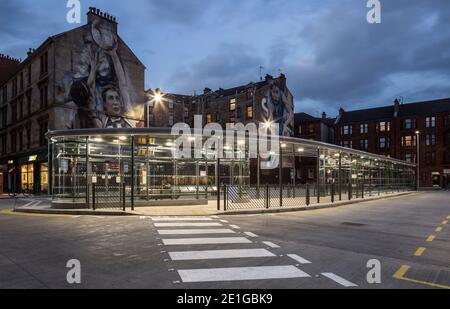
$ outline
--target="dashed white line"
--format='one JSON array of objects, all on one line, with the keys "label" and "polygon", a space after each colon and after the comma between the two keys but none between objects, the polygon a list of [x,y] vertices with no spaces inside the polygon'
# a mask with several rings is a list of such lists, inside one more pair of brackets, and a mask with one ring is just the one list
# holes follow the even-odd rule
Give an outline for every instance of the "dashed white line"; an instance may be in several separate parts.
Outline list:
[{"label": "dashed white line", "polygon": [[293,259],[301,264],[311,264],[311,262],[296,254],[288,254],[287,256]]},{"label": "dashed white line", "polygon": [[168,252],[171,259],[175,261],[180,260],[194,260],[217,259],[243,258],[269,257],[272,257],[276,255],[265,249],[235,249],[233,250],[220,250],[198,251]]},{"label": "dashed white line", "polygon": [[292,265],[286,266],[270,266],[248,267],[201,269],[197,269],[177,270],[183,282],[206,282],[229,281],[254,280],[273,279],[302,278],[311,276],[306,273]]},{"label": "dashed white line", "polygon": [[167,221],[167,222],[174,221],[213,221],[213,219],[205,217],[151,217],[152,220],[156,222]]},{"label": "dashed white line", "polygon": [[158,230],[159,235],[190,235],[209,234],[232,234],[236,233],[236,232],[230,229],[179,229],[175,230]]},{"label": "dashed white line", "polygon": [[322,275],[328,278],[345,287],[356,287],[357,285],[333,273],[322,273]]},{"label": "dashed white line", "polygon": [[259,236],[251,232],[245,232],[243,233],[250,237],[255,238]]},{"label": "dashed white line", "polygon": [[230,225],[231,228],[236,229],[240,229],[240,227],[236,225]]},{"label": "dashed white line", "polygon": [[272,242],[268,241],[263,241],[264,244],[272,248],[279,248],[281,247],[277,245]]},{"label": "dashed white line", "polygon": [[154,223],[155,227],[214,227],[223,226],[222,224],[218,223]]},{"label": "dashed white line", "polygon": [[216,244],[228,244],[247,243],[251,243],[251,241],[244,237],[219,237],[217,238],[192,238],[170,239],[163,239],[162,242],[166,245],[185,245]]}]

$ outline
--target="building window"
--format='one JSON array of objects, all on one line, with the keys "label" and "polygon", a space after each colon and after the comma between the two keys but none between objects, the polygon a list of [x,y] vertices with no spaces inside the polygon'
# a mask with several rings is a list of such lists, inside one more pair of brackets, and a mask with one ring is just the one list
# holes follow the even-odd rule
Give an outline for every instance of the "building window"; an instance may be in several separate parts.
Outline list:
[{"label": "building window", "polygon": [[231,99],[229,105],[229,110],[231,111],[235,111],[236,109],[236,99],[234,98],[235,99]]},{"label": "building window", "polygon": [[207,116],[207,122],[208,124],[213,122],[212,115],[213,114],[208,113]]},{"label": "building window", "polygon": [[16,137],[17,137],[15,132],[14,132],[10,134],[11,138],[11,152],[13,153],[17,152],[17,142]]},{"label": "building window", "polygon": [[380,137],[378,143],[379,150],[380,149],[388,149],[390,146],[390,139],[386,137]]},{"label": "building window", "polygon": [[415,127],[415,119],[405,119],[403,123],[404,130],[405,129],[414,129]]},{"label": "building window", "polygon": [[342,141],[342,146],[347,148],[351,148],[353,147],[352,142],[351,140],[344,140],[346,141]]},{"label": "building window", "polygon": [[7,107],[5,107],[1,109],[1,116],[0,120],[1,120],[0,128],[6,128],[7,124]]},{"label": "building window", "polygon": [[426,122],[425,120],[426,128],[435,128],[436,126],[436,117],[432,116],[433,117],[426,117]]},{"label": "building window", "polygon": [[24,116],[23,109],[23,98],[21,98],[19,102],[19,112],[18,114],[19,120],[23,119],[23,114]]},{"label": "building window", "polygon": [[32,70],[31,72],[32,67],[30,64],[28,67],[28,72],[27,70],[28,74],[28,85],[31,85],[32,75]]},{"label": "building window", "polygon": [[426,137],[426,146],[435,146],[436,144],[436,135],[434,134],[427,134]]},{"label": "building window", "polygon": [[27,93],[26,97],[27,105],[27,111],[28,115],[31,115],[32,114],[31,101],[31,93]]},{"label": "building window", "polygon": [[342,130],[342,135],[351,135],[352,133],[352,126],[350,125],[346,125],[344,126],[343,126],[341,130]]},{"label": "building window", "polygon": [[31,127],[29,124],[26,129],[27,139],[27,149],[31,149]]},{"label": "building window", "polygon": [[189,117],[189,109],[186,107],[184,107],[184,117],[187,118]]},{"label": "building window", "polygon": [[47,133],[48,129],[48,123],[46,122],[44,122],[40,124],[40,128],[39,143],[40,146],[45,146],[47,144],[46,141],[45,134]]},{"label": "building window", "polygon": [[45,52],[40,58],[40,72],[41,76],[46,74],[47,72],[48,74],[48,52]]},{"label": "building window", "polygon": [[21,131],[23,130],[19,131],[18,136],[19,136],[18,141],[18,147],[19,151],[22,151],[23,149],[23,131]]},{"label": "building window", "polygon": [[412,153],[408,152],[407,152],[405,153],[404,153],[403,157],[406,162],[412,163],[414,158],[413,157]]},{"label": "building window", "polygon": [[17,97],[18,88],[17,90],[18,84],[17,84],[18,82],[17,77],[15,77],[12,82],[12,97],[13,99],[16,95]]},{"label": "building window", "polygon": [[47,85],[40,87],[40,108],[43,109],[47,107],[48,103],[48,87]]},{"label": "building window", "polygon": [[2,103],[5,104],[6,104],[8,98],[7,97],[7,90],[8,90],[7,86],[4,86],[2,92]]},{"label": "building window", "polygon": [[402,147],[411,147],[416,145],[415,138],[415,136],[403,136],[402,139]]},{"label": "building window", "polygon": [[368,139],[362,139],[364,140],[360,140],[360,149],[363,150],[367,150],[368,148]]},{"label": "building window", "polygon": [[367,134],[368,132],[368,124],[361,124],[360,127],[360,133],[363,134]]},{"label": "building window", "polygon": [[21,187],[22,191],[28,192],[33,190],[34,184],[34,164],[23,164],[25,165],[21,165]]},{"label": "building window", "polygon": [[427,151],[425,155],[427,165],[428,164],[435,164],[436,160],[436,152],[432,151]]},{"label": "building window", "polygon": [[3,155],[7,153],[7,137],[8,136],[4,135],[2,136],[1,137],[1,152]]},{"label": "building window", "polygon": [[168,107],[171,111],[174,107],[174,103],[173,100],[168,100]]},{"label": "building window", "polygon": [[169,121],[167,122],[169,122],[169,126],[173,126],[174,122],[174,116],[170,115],[169,117]]},{"label": "building window", "polygon": [[379,122],[378,125],[378,131],[381,132],[390,132],[390,122],[382,121],[384,122]]},{"label": "building window", "polygon": [[11,119],[12,123],[16,123],[17,121],[17,103],[12,103],[11,106]]},{"label": "building window", "polygon": [[253,97],[253,89],[249,88],[251,89],[247,89],[247,100],[251,100]]},{"label": "building window", "polygon": [[19,83],[20,87],[20,91],[22,91],[24,88],[24,75],[22,71],[20,74],[20,79]]},{"label": "building window", "polygon": [[253,106],[248,106],[247,109],[247,119],[253,119]]},{"label": "building window", "polygon": [[48,192],[48,163],[43,163],[41,164],[40,173],[40,178],[41,192]]}]

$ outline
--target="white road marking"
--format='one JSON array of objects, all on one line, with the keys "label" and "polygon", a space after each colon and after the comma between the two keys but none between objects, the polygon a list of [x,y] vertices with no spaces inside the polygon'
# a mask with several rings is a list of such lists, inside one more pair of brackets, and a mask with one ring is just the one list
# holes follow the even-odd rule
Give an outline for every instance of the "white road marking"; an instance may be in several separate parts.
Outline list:
[{"label": "white road marking", "polygon": [[267,241],[263,241],[264,244],[272,248],[279,248],[281,247],[277,245],[272,242]]},{"label": "white road marking", "polygon": [[174,221],[212,221],[213,219],[205,217],[151,217],[152,220],[157,222],[164,221],[169,221],[167,222]]},{"label": "white road marking", "polygon": [[255,234],[250,232],[245,232],[243,233],[250,237],[255,238],[259,236]]},{"label": "white road marking", "polygon": [[298,255],[294,254],[288,254],[287,256],[302,264],[311,264],[311,262],[303,258]]},{"label": "white road marking", "polygon": [[236,249],[234,250],[220,250],[198,251],[170,252],[169,251],[169,255],[173,261],[180,260],[192,260],[215,259],[241,258],[267,257],[272,257],[276,255],[265,249]]},{"label": "white road marking", "polygon": [[322,273],[322,275],[328,278],[345,287],[356,287],[357,285],[343,278],[338,276],[333,273]]},{"label": "white road marking", "polygon": [[230,225],[231,228],[236,229],[240,229],[240,227],[236,225]]},{"label": "white road marking", "polygon": [[208,234],[231,234],[235,233],[233,230],[229,229],[179,229],[175,230],[158,230],[159,235],[189,235]]},{"label": "white road marking", "polygon": [[286,266],[272,266],[250,267],[222,268],[177,270],[183,282],[206,282],[229,281],[254,280],[273,279],[300,278],[310,277],[308,274],[292,265]]},{"label": "white road marking", "polygon": [[155,227],[214,227],[223,226],[222,224],[218,223],[154,223]]},{"label": "white road marking", "polygon": [[223,237],[221,238],[192,238],[170,239],[163,239],[162,242],[166,245],[186,245],[207,244],[226,244],[247,243],[251,243],[251,241],[244,237]]},{"label": "white road marking", "polygon": [[223,223],[228,223],[230,221],[224,220],[218,220]]}]

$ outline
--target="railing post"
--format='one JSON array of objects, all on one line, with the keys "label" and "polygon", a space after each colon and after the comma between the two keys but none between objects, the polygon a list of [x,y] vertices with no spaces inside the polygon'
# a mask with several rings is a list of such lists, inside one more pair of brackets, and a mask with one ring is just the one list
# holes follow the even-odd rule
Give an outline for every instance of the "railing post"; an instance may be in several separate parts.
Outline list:
[{"label": "railing post", "polygon": [[123,192],[122,190],[123,202],[123,211],[126,211],[126,184],[124,181],[122,188]]},{"label": "railing post", "polygon": [[280,207],[283,207],[283,184],[281,184],[280,187]]},{"label": "railing post", "polygon": [[309,206],[310,204],[310,190],[309,185],[310,184],[306,183],[306,205]]},{"label": "railing post", "polygon": [[95,189],[96,185],[94,182],[92,185],[92,201],[93,209],[95,212],[96,208],[96,194]]},{"label": "railing post", "polygon": [[363,200],[364,198],[364,194],[365,184],[364,177],[362,181],[361,196]]},{"label": "railing post", "polygon": [[227,201],[228,189],[226,183],[224,186],[224,212],[227,211]]},{"label": "railing post", "polygon": [[352,186],[350,181],[348,184],[348,200],[352,200]]},{"label": "railing post", "polygon": [[134,194],[135,178],[134,180],[135,174],[135,141],[134,136],[131,136],[131,210],[134,211]]},{"label": "railing post", "polygon": [[266,195],[265,193],[266,199],[266,208],[269,209],[270,205],[270,201],[269,186],[270,185],[266,184]]},{"label": "railing post", "polygon": [[331,202],[334,203],[335,195],[334,197],[335,193],[334,184],[334,179],[333,182],[331,184]]}]

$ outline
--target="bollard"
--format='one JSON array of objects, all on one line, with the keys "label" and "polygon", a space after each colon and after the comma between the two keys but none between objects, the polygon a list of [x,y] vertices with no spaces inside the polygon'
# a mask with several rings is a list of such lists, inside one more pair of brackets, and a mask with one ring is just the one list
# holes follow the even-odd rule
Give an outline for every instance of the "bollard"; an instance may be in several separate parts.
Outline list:
[{"label": "bollard", "polygon": [[349,201],[352,200],[352,186],[350,182],[348,184],[348,199]]},{"label": "bollard", "polygon": [[334,185],[334,181],[331,185],[331,202],[334,203],[335,198],[334,194],[335,196]]},{"label": "bollard", "polygon": [[228,211],[227,210],[227,201],[228,189],[226,183],[224,186],[224,212]]},{"label": "bollard", "polygon": [[310,184],[306,183],[306,205],[309,206],[310,204],[310,190],[309,185]]}]

